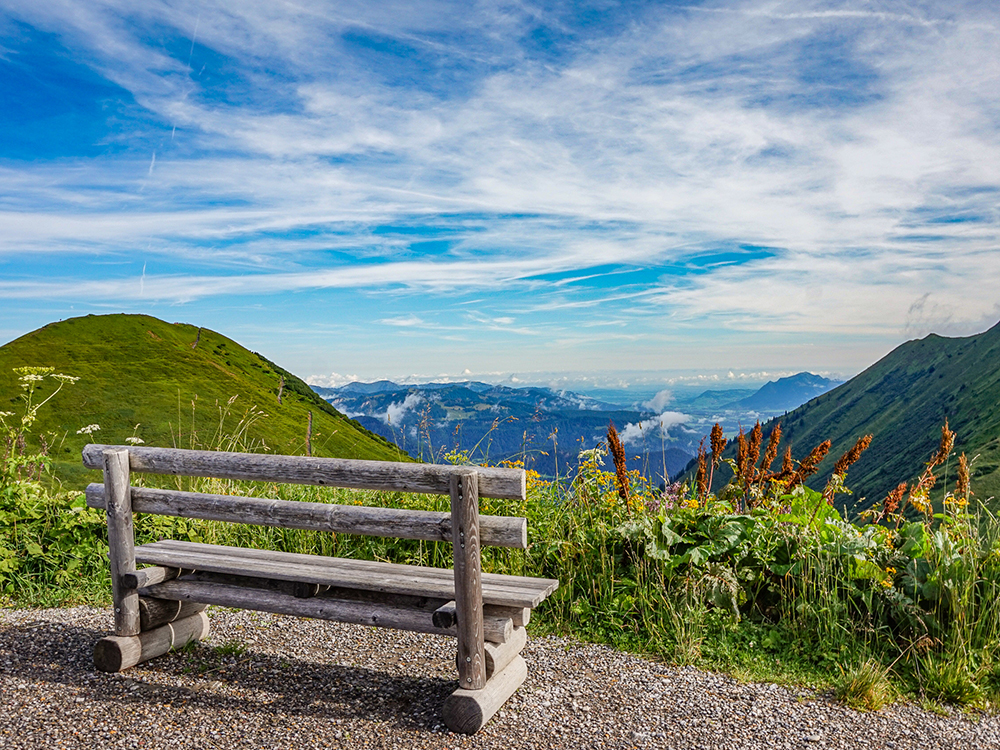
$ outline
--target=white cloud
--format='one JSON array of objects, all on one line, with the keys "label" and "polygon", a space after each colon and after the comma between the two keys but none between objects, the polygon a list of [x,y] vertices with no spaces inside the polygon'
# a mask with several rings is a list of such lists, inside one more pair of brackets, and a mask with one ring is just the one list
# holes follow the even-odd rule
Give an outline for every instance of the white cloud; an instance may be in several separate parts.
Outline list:
[{"label": "white cloud", "polygon": [[344,375],[334,372],[324,375],[313,375],[306,379],[309,385],[332,388],[340,387],[359,380],[358,375]]},{"label": "white cloud", "polygon": [[[998,14],[992,4],[925,3],[892,12],[808,0],[791,11],[761,0],[679,10],[658,4],[622,25],[587,31],[550,61],[521,43],[539,22],[559,24],[558,12],[482,2],[472,13],[448,3],[320,3],[305,5],[206,2],[82,3],[50,0],[13,7],[8,13],[57,36],[79,59],[127,90],[151,118],[178,127],[171,143],[144,154],[0,166],[0,255],[13,264],[43,252],[71,257],[56,273],[4,277],[0,295],[17,299],[187,302],[236,295],[275,295],[302,290],[407,289],[443,296],[471,290],[521,294],[519,309],[485,310],[477,319],[486,335],[552,333],[545,324],[578,315],[575,331],[549,340],[568,346],[592,317],[640,339],[658,334],[663,319],[688,338],[703,328],[816,336],[881,337],[981,330],[998,316],[1000,214],[995,209],[1000,180]],[[414,51],[408,62],[417,86],[388,81],[345,40],[346,33],[373,35]],[[227,59],[254,97],[225,97],[186,63],[196,25],[198,44]],[[442,229],[451,245],[433,258],[420,258],[413,236],[372,231],[386,225]],[[419,72],[420,56],[473,72],[443,92]],[[621,276],[598,294],[587,286],[609,262],[656,270],[640,283]],[[115,268],[138,248],[168,273],[136,275]],[[394,311],[381,322],[404,329],[431,316]],[[749,245],[770,249],[755,259],[708,258]],[[151,39],[150,27],[175,38],[182,55]],[[841,82],[815,72],[843,66]]]},{"label": "white cloud", "polygon": [[387,424],[396,425],[400,425],[406,412],[411,410],[424,401],[422,396],[418,393],[409,393],[403,401],[391,403],[388,407],[385,414],[382,418]]},{"label": "white cloud", "polygon": [[655,417],[635,423],[628,423],[619,435],[622,442],[628,444],[643,443],[645,439],[666,437],[669,427],[687,422],[691,416],[679,412],[667,411]]},{"label": "white cloud", "polygon": [[673,401],[673,393],[669,390],[662,390],[657,392],[653,398],[642,404],[646,408],[658,412],[663,412],[666,406]]}]

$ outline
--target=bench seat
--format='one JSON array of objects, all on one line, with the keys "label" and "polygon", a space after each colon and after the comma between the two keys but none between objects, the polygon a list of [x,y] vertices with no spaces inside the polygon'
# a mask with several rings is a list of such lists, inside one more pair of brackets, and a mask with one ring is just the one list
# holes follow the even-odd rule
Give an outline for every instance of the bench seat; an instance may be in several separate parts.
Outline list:
[{"label": "bench seat", "polygon": [[[455,599],[454,571],[447,569],[252,549],[170,540],[161,541],[135,547],[135,562],[182,569],[261,578],[435,599],[446,601]],[[559,586],[557,580],[484,573],[482,577],[482,604],[513,608],[535,608]]]}]

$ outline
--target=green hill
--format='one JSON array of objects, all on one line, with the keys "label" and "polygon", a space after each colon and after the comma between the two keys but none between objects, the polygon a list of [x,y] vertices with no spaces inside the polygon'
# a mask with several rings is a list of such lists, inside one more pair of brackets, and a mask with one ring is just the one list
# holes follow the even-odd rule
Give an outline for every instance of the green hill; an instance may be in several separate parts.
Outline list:
[{"label": "green hill", "polygon": [[[796,460],[827,438],[833,443],[829,456],[820,464],[820,471],[808,484],[820,489],[829,478],[835,461],[864,433],[875,436],[870,448],[849,471],[847,484],[854,492],[854,498],[838,498],[857,511],[878,502],[897,484],[917,476],[938,445],[945,418],[957,435],[955,451],[978,457],[973,467],[973,489],[981,501],[1000,496],[1000,324],[981,334],[960,338],[946,338],[935,334],[903,344],[856,377],[764,426],[765,437],[775,422],[782,423],[784,445],[791,442]],[[955,461],[947,468],[949,485],[955,481]],[[716,488],[729,478],[727,470],[716,476]],[[938,470],[940,490],[942,473]]]},{"label": "green hill", "polygon": [[[312,455],[383,460],[409,460],[401,450],[342,415],[293,374],[215,331],[184,324],[170,324],[153,317],[123,314],[74,318],[47,325],[0,347],[0,410],[20,412],[20,388],[13,367],[52,366],[56,371],[81,378],[76,384],[65,387],[40,413],[33,434],[47,433],[58,476],[66,480],[81,481],[80,449],[89,441],[120,444],[133,435],[152,446],[217,448],[253,446],[256,450],[292,454],[305,454],[308,412],[313,412]],[[91,438],[76,431],[90,424],[101,425]],[[282,377],[284,381],[280,405],[278,395]],[[234,437],[239,445],[228,445]]]}]

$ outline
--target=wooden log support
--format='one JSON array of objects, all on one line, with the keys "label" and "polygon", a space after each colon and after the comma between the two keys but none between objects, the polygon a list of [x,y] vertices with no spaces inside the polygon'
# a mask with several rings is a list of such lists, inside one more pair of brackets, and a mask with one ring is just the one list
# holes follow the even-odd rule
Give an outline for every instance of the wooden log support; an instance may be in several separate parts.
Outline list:
[{"label": "wooden log support", "polygon": [[[222,452],[136,446],[129,448],[130,467],[133,472],[246,480],[449,495],[451,476],[472,470],[479,476],[479,495],[499,499],[526,499],[526,473],[521,469],[477,467],[473,469],[444,465]],[[100,469],[102,452],[115,446],[90,444],[83,449],[83,463],[87,468]]]},{"label": "wooden log support", "polygon": [[189,617],[204,610],[208,605],[204,603],[162,599],[142,596],[140,594],[139,601],[140,627],[142,632],[151,630],[165,624]]},{"label": "wooden log support", "polygon": [[[524,608],[483,605],[484,640],[488,643],[506,643],[514,636],[514,629],[519,627],[523,628],[523,624],[519,626],[518,621],[526,623],[530,614],[530,609]],[[432,619],[435,626],[441,628],[457,628],[458,620],[456,602],[450,601],[433,611]],[[509,622],[511,627],[506,627]]]},{"label": "wooden log support", "polygon": [[122,576],[135,572],[134,537],[130,487],[129,451],[125,448],[111,448],[102,453],[105,495],[107,500],[106,514],[108,529],[109,555],[116,636],[134,636],[140,633],[138,594],[136,588],[126,586]]},{"label": "wooden log support", "polygon": [[435,626],[442,628],[450,628],[456,625],[457,621],[457,613],[455,601],[449,601],[433,612],[432,619]]},{"label": "wooden log support", "polygon": [[468,734],[473,734],[484,726],[525,680],[527,673],[525,660],[517,654],[506,667],[491,678],[481,690],[470,690],[460,688],[451,694],[445,701],[443,709],[443,717],[446,724],[452,731]]},{"label": "wooden log support", "polygon": [[153,566],[127,573],[122,574],[122,582],[125,587],[133,589],[137,589],[141,588],[175,578],[180,575],[181,570],[177,568],[158,566]]},{"label": "wooden log support", "polygon": [[[451,513],[440,512],[293,501],[132,487],[131,494],[133,512],[202,519],[215,521],[428,541],[453,541]],[[527,549],[527,523],[524,517],[480,516],[481,545]],[[86,487],[86,502],[89,507],[103,509],[106,505],[103,485],[94,483]]]},{"label": "wooden log support", "polygon": [[525,647],[527,640],[527,632],[523,627],[514,629],[511,638],[504,643],[485,643],[484,649],[485,655],[487,680],[492,679],[493,675],[502,671]]},{"label": "wooden log support", "polygon": [[507,618],[512,620],[515,627],[520,628],[526,627],[530,620],[531,612],[531,608],[509,607],[496,605],[484,604],[484,616],[489,616]]},{"label": "wooden log support", "polygon": [[94,647],[94,662],[97,669],[106,672],[118,672],[140,663],[164,654],[173,649],[180,648],[195,640],[201,640],[208,636],[209,628],[209,621],[204,611],[191,616],[133,636],[111,636],[103,638]]},{"label": "wooden log support", "polygon": [[453,475],[451,481],[451,502],[454,560],[454,577],[458,646],[458,664],[461,687],[471,690],[481,690],[486,683],[483,625],[481,563],[478,518],[478,476],[474,468]]},{"label": "wooden log support", "polygon": [[[255,588],[218,582],[172,580],[140,590],[143,596],[205,603],[215,605],[322,619],[425,633],[453,636],[457,635],[457,627],[439,628],[433,624],[433,610],[394,606],[398,596],[384,593],[379,600],[374,591],[364,600],[347,600],[335,598],[327,592],[310,598],[298,598],[291,594],[264,588]],[[490,617],[483,619],[483,631],[485,640],[496,643],[504,643],[513,637],[515,629],[510,618]]]}]

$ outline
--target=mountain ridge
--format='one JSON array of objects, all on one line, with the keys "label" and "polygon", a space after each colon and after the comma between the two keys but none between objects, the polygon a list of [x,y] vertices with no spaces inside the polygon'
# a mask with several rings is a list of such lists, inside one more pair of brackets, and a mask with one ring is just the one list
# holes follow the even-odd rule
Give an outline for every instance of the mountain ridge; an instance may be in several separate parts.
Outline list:
[{"label": "mountain ridge", "polygon": [[[866,433],[874,436],[872,444],[848,473],[847,486],[855,492],[853,498],[839,497],[838,505],[852,512],[876,505],[898,483],[916,478],[938,446],[941,428],[947,418],[956,435],[955,451],[975,460],[972,469],[973,489],[983,501],[1000,494],[1000,323],[974,336],[950,338],[934,334],[906,342],[847,382],[764,424],[765,437],[778,422],[783,429],[783,445],[792,444],[796,460],[827,438],[833,443],[829,454],[808,484],[817,488],[824,486],[831,475],[834,462]],[[936,472],[942,478],[936,489],[941,493],[944,481],[955,482],[955,461]],[[718,482],[728,481],[728,469],[716,473]]]},{"label": "mountain ridge", "polygon": [[[69,478],[83,474],[78,451],[88,442],[122,443],[133,435],[147,444],[168,447],[207,447],[224,433],[242,431],[248,441],[278,453],[305,453],[308,412],[313,412],[313,455],[392,460],[410,460],[396,447],[344,416],[314,392],[303,380],[261,355],[210,329],[181,323],[168,323],[151,316],[119,314],[77,317],[49,324],[0,346],[0,396],[3,410],[20,412],[20,388],[13,367],[46,366],[81,380],[66,387],[40,413],[32,434],[49,433],[58,477]],[[102,428],[91,436],[76,431],[94,422]],[[239,424],[243,414],[250,423]]]}]

